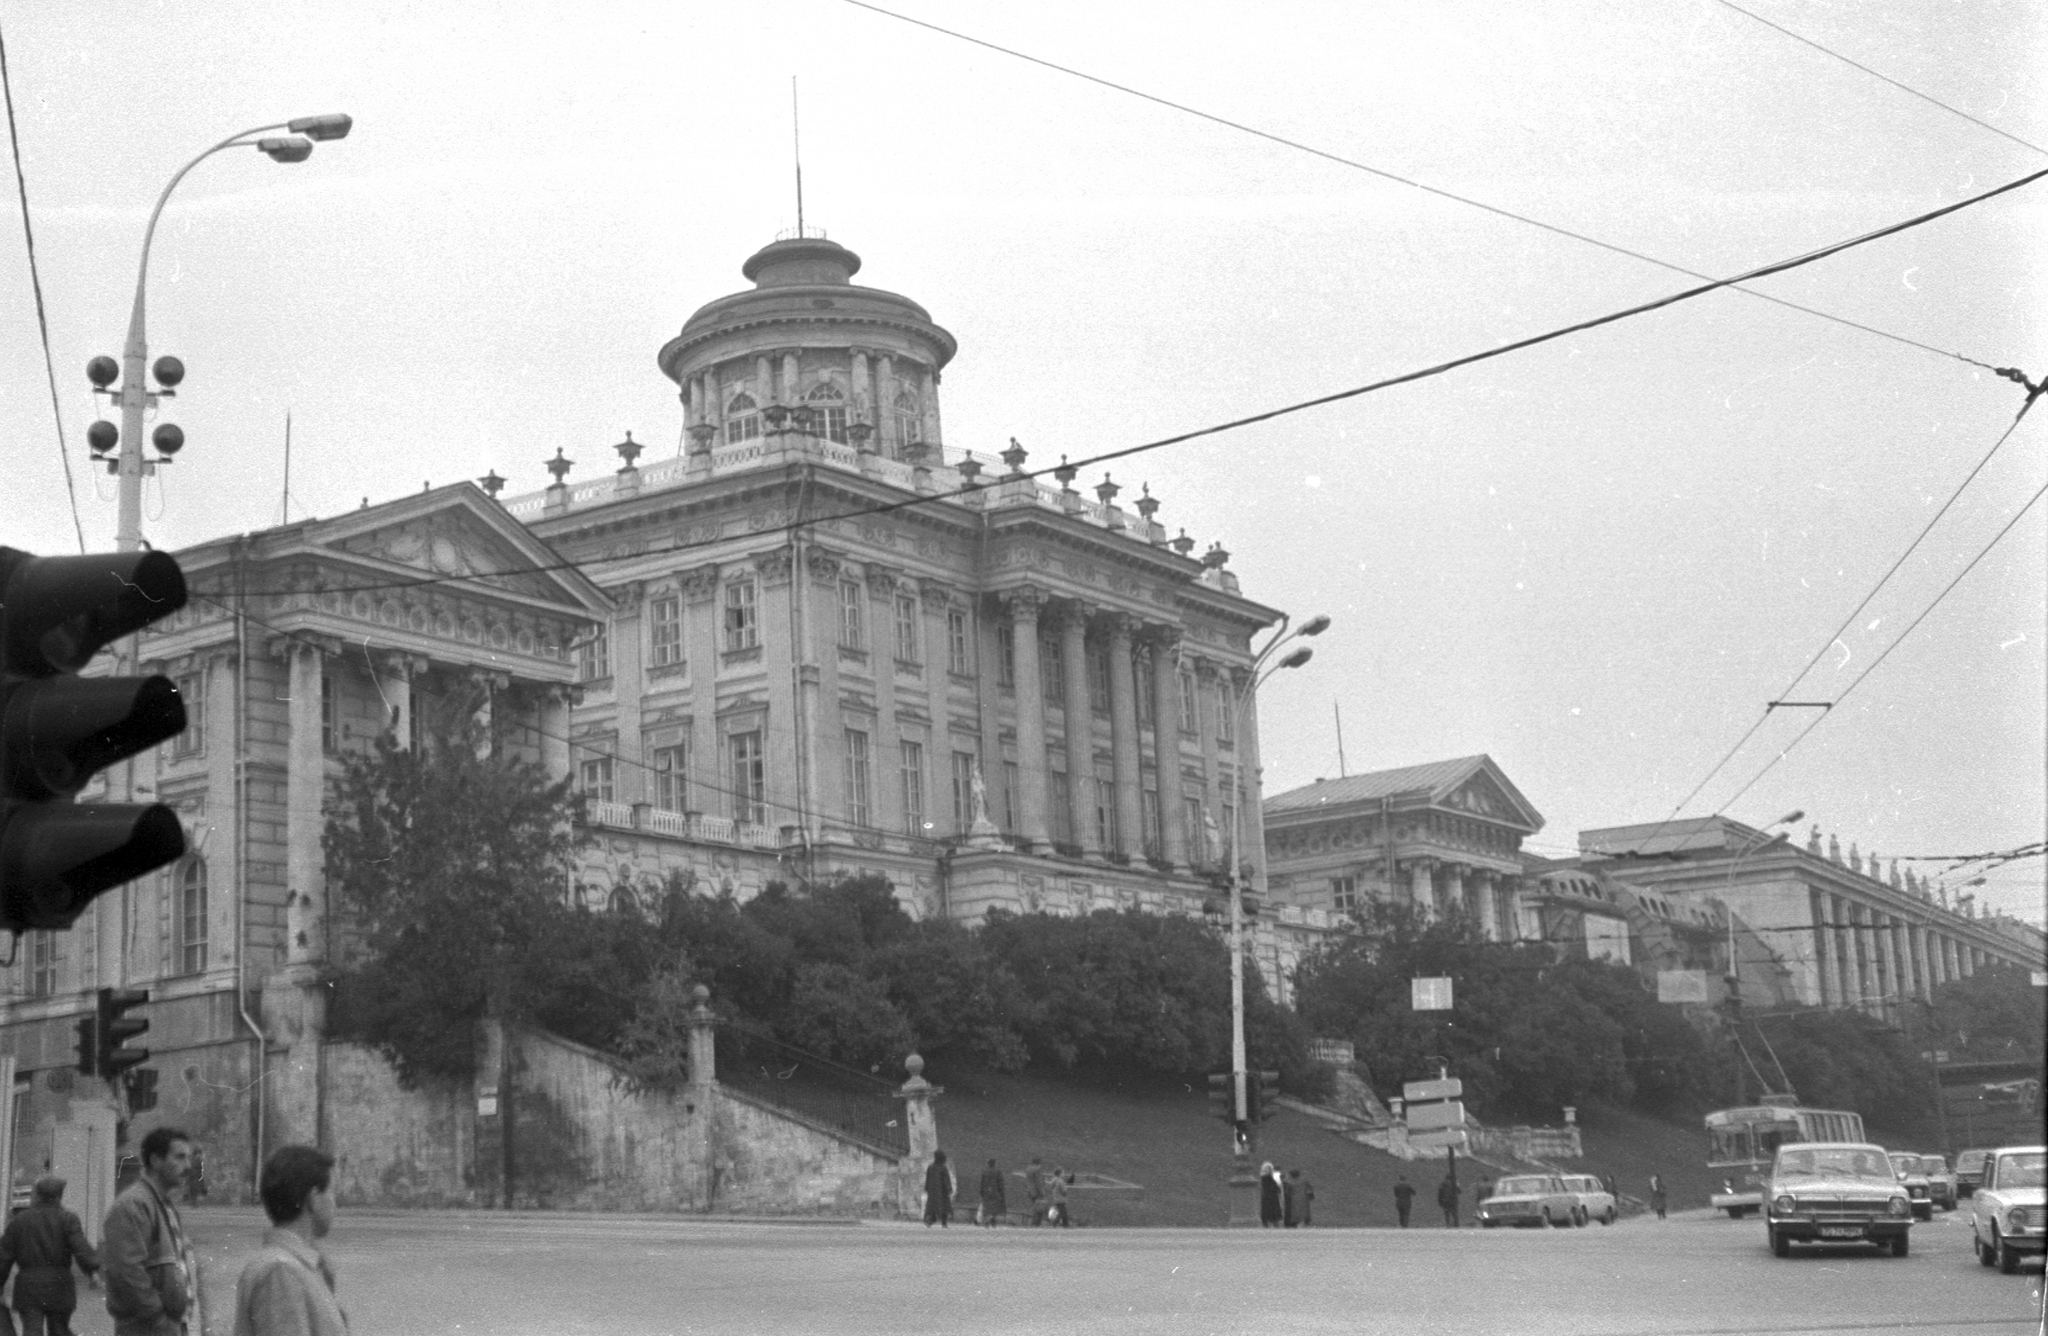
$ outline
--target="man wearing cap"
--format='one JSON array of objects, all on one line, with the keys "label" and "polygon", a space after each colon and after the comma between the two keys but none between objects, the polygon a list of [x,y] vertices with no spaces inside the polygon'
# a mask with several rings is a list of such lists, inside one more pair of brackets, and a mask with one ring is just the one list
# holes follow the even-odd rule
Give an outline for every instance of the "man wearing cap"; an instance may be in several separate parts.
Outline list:
[{"label": "man wearing cap", "polygon": [[102,1242],[107,1279],[107,1308],[114,1321],[115,1336],[177,1336],[205,1330],[198,1309],[199,1278],[196,1259],[183,1231],[181,1218],[171,1198],[188,1177],[192,1150],[190,1135],[178,1129],[159,1127],[146,1134],[140,1146],[142,1173],[116,1200],[106,1216]]},{"label": "man wearing cap", "polygon": [[15,1272],[13,1307],[20,1316],[24,1336],[71,1336],[70,1319],[77,1302],[72,1263],[84,1271],[96,1289],[99,1258],[84,1236],[80,1219],[61,1204],[67,1180],[51,1174],[36,1181],[30,1206],[8,1222],[0,1238],[0,1286]]}]

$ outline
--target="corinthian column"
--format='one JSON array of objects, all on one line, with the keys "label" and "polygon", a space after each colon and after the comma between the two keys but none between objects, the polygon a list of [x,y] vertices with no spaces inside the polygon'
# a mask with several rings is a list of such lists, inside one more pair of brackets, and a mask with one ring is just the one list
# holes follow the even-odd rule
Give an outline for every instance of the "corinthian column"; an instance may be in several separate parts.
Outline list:
[{"label": "corinthian column", "polygon": [[1020,790],[1019,805],[1020,833],[1033,851],[1044,852],[1050,845],[1047,823],[1046,729],[1038,648],[1039,615],[1046,598],[1041,590],[1027,586],[1003,597],[1003,603],[1012,620],[1013,674],[1016,698],[1016,726]]},{"label": "corinthian column", "polygon": [[1113,756],[1118,816],[1118,843],[1120,851],[1136,860],[1143,855],[1140,753],[1135,694],[1136,665],[1133,654],[1133,620],[1119,613],[1108,620],[1108,642]]},{"label": "corinthian column", "polygon": [[323,656],[317,648],[294,641],[286,649],[289,678],[289,739],[287,756],[286,833],[288,891],[287,902],[286,965],[305,967],[323,960],[326,899],[322,854],[325,757],[322,734]]},{"label": "corinthian column", "polygon": [[1090,704],[1086,646],[1086,624],[1091,610],[1086,604],[1075,602],[1062,611],[1061,641],[1064,675],[1067,767],[1071,819],[1075,842],[1085,856],[1098,857],[1102,851],[1095,820],[1092,730],[1092,709]]},{"label": "corinthian column", "polygon": [[1181,818],[1182,800],[1180,744],[1180,702],[1178,668],[1180,633],[1178,628],[1154,628],[1151,643],[1155,706],[1154,710],[1155,752],[1164,858],[1172,871],[1183,871],[1188,865],[1186,835]]}]

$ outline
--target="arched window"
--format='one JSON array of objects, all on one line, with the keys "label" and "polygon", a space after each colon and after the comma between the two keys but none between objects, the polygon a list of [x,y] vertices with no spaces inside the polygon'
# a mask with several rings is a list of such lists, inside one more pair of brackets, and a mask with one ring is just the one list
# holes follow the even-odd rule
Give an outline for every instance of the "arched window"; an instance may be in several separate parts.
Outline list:
[{"label": "arched window", "polygon": [[819,411],[819,434],[836,443],[847,444],[847,413],[844,393],[836,386],[828,381],[814,387],[807,395],[805,400]]},{"label": "arched window", "polygon": [[194,857],[186,862],[178,874],[176,901],[177,961],[180,973],[195,974],[205,971],[207,963],[208,909],[206,864],[202,858]]},{"label": "arched window", "polygon": [[899,392],[895,397],[893,414],[896,446],[900,448],[920,441],[923,436],[922,414],[918,396],[912,391],[907,389]]},{"label": "arched window", "polygon": [[629,886],[621,884],[613,888],[609,898],[608,909],[615,914],[638,917],[640,913],[640,901],[634,890]]},{"label": "arched window", "polygon": [[760,433],[760,422],[756,402],[746,392],[741,392],[727,403],[725,415],[726,441],[730,444],[759,437]]}]

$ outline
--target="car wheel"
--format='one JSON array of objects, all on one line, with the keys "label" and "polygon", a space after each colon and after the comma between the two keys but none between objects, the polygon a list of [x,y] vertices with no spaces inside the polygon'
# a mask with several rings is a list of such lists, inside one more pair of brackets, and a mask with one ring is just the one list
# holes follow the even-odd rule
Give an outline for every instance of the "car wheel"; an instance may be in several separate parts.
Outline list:
[{"label": "car wheel", "polygon": [[1986,1246],[1983,1241],[1974,1231],[1974,1224],[1972,1243],[1980,1264],[1986,1267],[1994,1266],[1996,1259],[1991,1249]]},{"label": "car wheel", "polygon": [[1891,1255],[1896,1258],[1903,1258],[1909,1255],[1910,1242],[1909,1233],[1901,1232],[1893,1237],[1890,1244]]},{"label": "car wheel", "polygon": [[1743,1213],[1742,1209],[1738,1206],[1730,1206],[1725,1208],[1726,1214],[1732,1219],[1740,1219]]},{"label": "car wheel", "polygon": [[1588,1222],[1588,1214],[1584,1207],[1577,1207],[1572,1211],[1571,1222],[1574,1227],[1584,1228]]},{"label": "car wheel", "polygon": [[2018,1250],[2005,1243],[2000,1239],[1994,1225],[1990,1248],[1995,1254],[1995,1258],[1998,1269],[2001,1273],[2010,1275],[2016,1273],[2019,1267],[2020,1256]]},{"label": "car wheel", "polygon": [[1618,1217],[1618,1209],[1614,1207],[1610,1207],[1606,1213],[1601,1217],[1601,1223],[1605,1226],[1610,1226],[1615,1222]]},{"label": "car wheel", "polygon": [[1777,1257],[1785,1258],[1790,1256],[1790,1247],[1789,1240],[1773,1227],[1766,1226],[1772,1253]]}]

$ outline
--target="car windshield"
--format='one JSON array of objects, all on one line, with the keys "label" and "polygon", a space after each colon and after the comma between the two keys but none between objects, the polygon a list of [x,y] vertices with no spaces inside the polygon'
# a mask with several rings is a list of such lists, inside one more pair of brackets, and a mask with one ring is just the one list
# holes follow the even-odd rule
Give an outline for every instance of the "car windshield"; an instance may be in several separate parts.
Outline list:
[{"label": "car windshield", "polygon": [[2001,1189],[2017,1187],[2044,1187],[2044,1161],[2048,1159],[2042,1152],[2000,1156],[1996,1174],[1997,1186]]},{"label": "car windshield", "polygon": [[1919,1162],[1915,1156],[1903,1154],[1894,1154],[1890,1158],[1895,1171],[1901,1174],[1912,1174],[1920,1172]]},{"label": "car windshield", "polygon": [[1540,1194],[1548,1189],[1549,1180],[1539,1177],[1510,1177],[1498,1181],[1493,1187],[1492,1196],[1500,1196]]},{"label": "car windshield", "polygon": [[1894,1177],[1885,1155],[1874,1149],[1864,1150],[1848,1148],[1802,1148],[1781,1151],[1777,1164],[1777,1174],[1788,1177],[1809,1176],[1844,1176],[1889,1179]]},{"label": "car windshield", "polygon": [[1923,1171],[1933,1174],[1940,1174],[1947,1173],[1949,1169],[1945,1158],[1940,1156],[1921,1156]]}]

